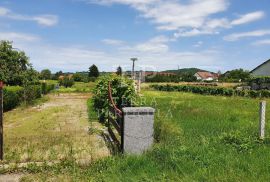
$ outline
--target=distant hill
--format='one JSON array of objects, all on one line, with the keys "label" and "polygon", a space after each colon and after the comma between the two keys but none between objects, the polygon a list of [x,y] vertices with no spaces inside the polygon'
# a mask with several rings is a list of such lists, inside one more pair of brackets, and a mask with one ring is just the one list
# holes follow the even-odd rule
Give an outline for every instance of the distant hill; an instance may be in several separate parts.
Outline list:
[{"label": "distant hill", "polygon": [[183,69],[175,70],[171,70],[161,71],[164,72],[169,72],[177,74],[182,74],[186,73],[190,74],[194,74],[200,71],[207,71],[205,70],[204,70],[196,68],[181,68]]}]

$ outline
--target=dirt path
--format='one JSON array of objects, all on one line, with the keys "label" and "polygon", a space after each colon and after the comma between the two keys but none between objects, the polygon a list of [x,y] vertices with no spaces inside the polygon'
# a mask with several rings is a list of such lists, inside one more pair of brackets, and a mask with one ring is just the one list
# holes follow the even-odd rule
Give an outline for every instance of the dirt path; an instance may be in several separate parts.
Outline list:
[{"label": "dirt path", "polygon": [[73,158],[82,163],[88,163],[95,159],[110,155],[109,152],[101,136],[97,133],[89,134],[89,127],[96,127],[95,131],[103,128],[95,120],[90,126],[88,119],[87,104],[87,99],[92,96],[89,94],[85,94],[77,93],[75,94],[71,94],[49,95],[49,101],[41,105],[25,109],[17,109],[4,114],[4,156],[5,160],[2,162],[2,166],[9,163],[20,163],[50,161],[58,161]]}]

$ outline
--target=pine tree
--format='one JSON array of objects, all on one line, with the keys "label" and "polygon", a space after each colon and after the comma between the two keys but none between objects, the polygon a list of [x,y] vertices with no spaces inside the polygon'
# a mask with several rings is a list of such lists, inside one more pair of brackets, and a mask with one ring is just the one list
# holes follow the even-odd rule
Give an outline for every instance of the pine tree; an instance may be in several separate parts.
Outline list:
[{"label": "pine tree", "polygon": [[99,71],[96,65],[93,64],[89,69],[89,77],[98,77],[99,75]]},{"label": "pine tree", "polygon": [[116,74],[120,76],[122,76],[122,68],[119,66],[117,69]]}]

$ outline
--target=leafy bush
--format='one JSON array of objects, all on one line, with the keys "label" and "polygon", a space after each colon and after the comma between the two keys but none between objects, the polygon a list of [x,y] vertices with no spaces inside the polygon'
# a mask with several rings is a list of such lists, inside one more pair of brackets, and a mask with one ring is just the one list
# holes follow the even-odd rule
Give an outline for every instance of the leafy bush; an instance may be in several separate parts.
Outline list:
[{"label": "leafy bush", "polygon": [[261,90],[265,89],[269,90],[270,88],[270,77],[255,77],[251,79],[250,79],[248,83],[249,86],[251,86],[252,90]]},{"label": "leafy bush", "polygon": [[27,87],[23,88],[22,93],[23,91],[22,96],[21,102],[25,102],[27,104],[31,103],[32,101],[36,99],[41,98],[41,86],[39,85],[28,85]]},{"label": "leafy bush", "polygon": [[14,108],[20,104],[21,96],[22,98],[23,89],[22,87],[16,86],[12,86],[8,87],[4,87],[3,92],[3,103],[4,111],[6,111],[10,110]]},{"label": "leafy bush", "polygon": [[112,91],[112,95],[114,99],[116,106],[121,109],[125,106],[128,107],[133,105],[133,102],[136,98],[135,87],[134,89],[133,81],[125,77],[123,77],[115,75],[105,75],[98,78],[94,91],[93,101],[94,107],[98,112],[99,114],[99,119],[104,122],[108,111],[109,100],[108,99],[108,83],[110,80]]},{"label": "leafy bush", "polygon": [[68,76],[64,76],[64,78],[63,79],[59,79],[59,82],[60,86],[63,86],[67,88],[68,87],[72,87],[74,84],[74,79]]},{"label": "leafy bush", "polygon": [[246,90],[236,90],[228,88],[212,87],[197,86],[189,85],[168,85],[170,84],[164,85],[160,85],[156,84],[149,86],[156,90],[165,91],[174,91],[185,92],[189,92],[206,95],[212,95],[231,96],[238,96],[256,98],[264,97],[266,98],[270,97],[270,91],[266,90],[256,91],[250,90],[244,91]]},{"label": "leafy bush", "polygon": [[50,91],[54,90],[55,86],[55,84],[51,84],[44,82],[42,82],[41,85],[41,93],[44,94],[48,94]]},{"label": "leafy bush", "polygon": [[22,103],[30,104],[31,103],[36,99],[41,98],[41,86],[39,85],[30,85],[24,88],[19,86],[10,86],[4,87],[3,92],[3,99],[4,111],[8,111],[15,108],[16,107]]}]

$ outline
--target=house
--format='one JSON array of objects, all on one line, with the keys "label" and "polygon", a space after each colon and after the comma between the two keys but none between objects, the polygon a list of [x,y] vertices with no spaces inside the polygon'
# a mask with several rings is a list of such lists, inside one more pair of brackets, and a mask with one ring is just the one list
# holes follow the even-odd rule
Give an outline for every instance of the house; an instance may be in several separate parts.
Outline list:
[{"label": "house", "polygon": [[270,59],[266,61],[258,66],[250,72],[253,76],[270,76]]},{"label": "house", "polygon": [[205,81],[213,81],[218,79],[219,75],[215,73],[207,72],[198,72],[193,75],[198,79],[196,80]]}]

